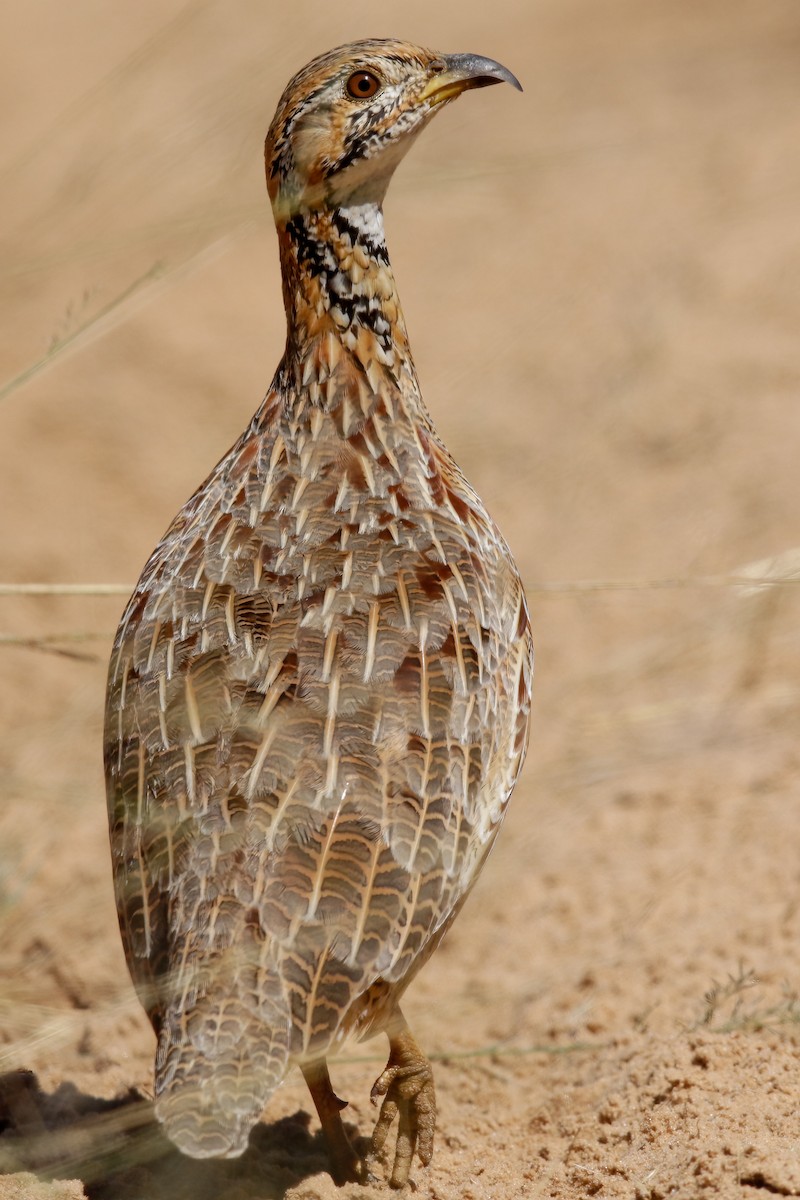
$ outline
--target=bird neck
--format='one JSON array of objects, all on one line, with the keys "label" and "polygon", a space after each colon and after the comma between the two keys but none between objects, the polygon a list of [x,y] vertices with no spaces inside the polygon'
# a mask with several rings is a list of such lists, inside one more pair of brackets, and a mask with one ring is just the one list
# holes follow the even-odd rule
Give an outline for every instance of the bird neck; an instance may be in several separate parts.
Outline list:
[{"label": "bird neck", "polygon": [[386,247],[382,209],[375,203],[316,210],[301,210],[277,225],[287,325],[287,343],[284,366],[289,382],[313,404],[328,408],[355,382],[363,405],[370,392],[376,395],[398,390],[407,398],[419,394],[406,328]]}]

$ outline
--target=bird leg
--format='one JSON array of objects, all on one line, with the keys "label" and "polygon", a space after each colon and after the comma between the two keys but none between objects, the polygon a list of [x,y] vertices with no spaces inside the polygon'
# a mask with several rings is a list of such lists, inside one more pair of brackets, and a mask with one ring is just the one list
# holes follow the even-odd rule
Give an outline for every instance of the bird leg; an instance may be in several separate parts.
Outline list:
[{"label": "bird leg", "polygon": [[381,1153],[392,1124],[398,1118],[398,1128],[390,1186],[397,1189],[405,1186],[415,1151],[424,1167],[431,1162],[436,1119],[436,1101],[431,1064],[421,1051],[404,1021],[398,1031],[389,1034],[390,1054],[386,1068],[375,1082],[371,1091],[371,1100],[375,1105],[383,1097],[380,1114],[373,1133],[372,1144],[367,1160],[367,1171]]},{"label": "bird leg", "polygon": [[301,1069],[315,1105],[329,1152],[332,1179],[336,1185],[340,1186],[347,1182],[359,1182],[362,1178],[360,1161],[350,1142],[342,1122],[341,1111],[348,1103],[338,1098],[333,1090],[325,1059],[315,1063],[302,1065]]}]

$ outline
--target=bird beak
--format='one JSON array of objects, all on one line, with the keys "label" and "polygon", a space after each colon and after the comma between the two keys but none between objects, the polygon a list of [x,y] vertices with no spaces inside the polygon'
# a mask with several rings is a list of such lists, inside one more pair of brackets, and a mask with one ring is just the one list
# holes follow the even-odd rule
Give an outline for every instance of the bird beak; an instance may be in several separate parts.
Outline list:
[{"label": "bird beak", "polygon": [[517,79],[508,69],[492,59],[472,54],[462,54],[442,55],[441,60],[445,65],[445,69],[437,72],[423,90],[420,99],[429,101],[432,105],[441,103],[457,96],[465,90],[489,86],[501,82],[506,82],[522,92],[522,86]]}]

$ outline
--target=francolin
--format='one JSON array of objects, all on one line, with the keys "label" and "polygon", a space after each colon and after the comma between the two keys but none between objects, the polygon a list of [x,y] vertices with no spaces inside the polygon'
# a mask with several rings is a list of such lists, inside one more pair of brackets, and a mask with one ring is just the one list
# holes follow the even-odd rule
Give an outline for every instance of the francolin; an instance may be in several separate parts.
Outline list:
[{"label": "francolin", "polygon": [[[395,40],[365,40],[325,53],[296,74],[280,99],[266,142],[266,177],[277,229],[288,330],[286,348],[268,393],[246,430],[177,515],[145,567],[115,638],[108,683],[105,754],[115,887],[122,935],[131,975],[157,1035],[154,1111],[174,1144],[191,1157],[240,1156],[268,1101],[293,1064],[300,1066],[319,1114],[336,1182],[372,1177],[392,1124],[399,1125],[389,1181],[403,1187],[415,1153],[424,1165],[431,1160],[436,1110],[432,1070],[402,1017],[400,998],[460,910],[491,849],[522,763],[527,737],[532,661],[528,616],[520,578],[504,539],[438,436],[422,398],[384,238],[382,200],[395,167],[436,111],[464,90],[517,79],[496,61],[470,54],[442,55]],[[369,1152],[361,1162],[346,1135],[326,1064],[345,1037],[387,1033],[389,1062],[371,1091],[381,1108]]]}]

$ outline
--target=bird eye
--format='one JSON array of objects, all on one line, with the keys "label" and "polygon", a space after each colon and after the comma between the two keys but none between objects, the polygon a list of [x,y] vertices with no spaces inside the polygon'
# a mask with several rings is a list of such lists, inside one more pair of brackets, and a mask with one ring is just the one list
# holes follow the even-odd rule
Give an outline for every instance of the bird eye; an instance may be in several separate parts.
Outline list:
[{"label": "bird eye", "polygon": [[348,94],[353,98],[364,99],[373,97],[381,88],[381,82],[375,74],[365,70],[353,72],[346,84]]}]

